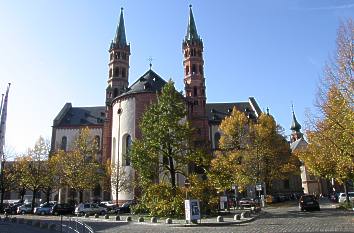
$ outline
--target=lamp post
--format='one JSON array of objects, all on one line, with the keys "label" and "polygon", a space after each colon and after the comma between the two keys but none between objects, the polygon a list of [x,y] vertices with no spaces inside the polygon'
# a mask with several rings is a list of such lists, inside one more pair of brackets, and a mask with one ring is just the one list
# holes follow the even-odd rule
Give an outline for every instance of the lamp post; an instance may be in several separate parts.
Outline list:
[{"label": "lamp post", "polygon": [[184,182],[184,185],[186,189],[186,200],[190,199],[189,198],[188,193],[188,189],[190,186],[190,182],[187,177]]}]

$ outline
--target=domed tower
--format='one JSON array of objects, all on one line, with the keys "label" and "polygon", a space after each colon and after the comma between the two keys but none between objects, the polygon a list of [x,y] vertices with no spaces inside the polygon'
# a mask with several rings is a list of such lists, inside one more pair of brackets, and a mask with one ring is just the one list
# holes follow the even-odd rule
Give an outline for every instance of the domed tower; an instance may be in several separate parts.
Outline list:
[{"label": "domed tower", "polygon": [[292,108],[292,116],[293,118],[292,123],[290,129],[292,130],[290,142],[292,143],[296,141],[302,137],[303,135],[300,130],[301,130],[301,126],[298,122],[295,115],[293,105]]},{"label": "domed tower", "polygon": [[204,73],[203,46],[203,42],[198,34],[193,15],[192,9],[190,4],[188,27],[187,28],[187,33],[183,41],[182,46],[184,57],[183,63],[184,69],[184,77],[185,93],[188,109],[188,118],[195,130],[194,138],[193,139],[196,146],[202,146],[207,145],[208,139],[208,122],[206,112],[206,91]]},{"label": "domed tower", "polygon": [[127,90],[129,84],[128,80],[129,74],[129,68],[130,46],[126,40],[125,30],[123,14],[123,7],[121,10],[119,22],[114,40],[111,43],[109,50],[109,62],[108,64],[109,68],[106,92],[106,112],[105,110],[106,118],[104,123],[103,136],[103,160],[105,161],[110,158],[111,150],[111,141],[112,137],[111,133],[112,121],[112,100],[123,93]]}]

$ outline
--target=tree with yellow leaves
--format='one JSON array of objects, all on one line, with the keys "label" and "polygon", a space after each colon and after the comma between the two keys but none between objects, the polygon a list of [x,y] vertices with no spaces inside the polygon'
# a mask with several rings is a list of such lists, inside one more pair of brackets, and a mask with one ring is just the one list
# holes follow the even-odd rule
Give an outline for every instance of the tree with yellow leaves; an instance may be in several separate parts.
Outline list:
[{"label": "tree with yellow leaves", "polygon": [[209,176],[216,186],[221,190],[230,189],[232,184],[237,184],[241,190],[245,188],[249,185],[253,185],[257,183],[265,182],[268,190],[271,189],[272,180],[285,178],[288,173],[294,172],[297,168],[296,159],[293,159],[291,155],[289,145],[283,136],[279,132],[279,128],[271,115],[263,114],[255,121],[248,119],[245,114],[234,108],[230,116],[226,117],[221,123],[220,128],[223,133],[220,140],[220,149],[216,154],[216,158],[212,160]]},{"label": "tree with yellow leaves", "polygon": [[333,60],[330,64],[326,64],[324,71],[324,76],[317,95],[316,105],[317,113],[309,116],[307,125],[306,134],[309,145],[305,150],[298,152],[298,156],[305,164],[312,174],[325,178],[334,178],[339,182],[344,184],[345,191],[347,192],[347,181],[354,179],[354,109],[353,105],[354,85],[353,73],[354,69],[354,23],[351,18],[339,26],[337,38],[337,51]]}]

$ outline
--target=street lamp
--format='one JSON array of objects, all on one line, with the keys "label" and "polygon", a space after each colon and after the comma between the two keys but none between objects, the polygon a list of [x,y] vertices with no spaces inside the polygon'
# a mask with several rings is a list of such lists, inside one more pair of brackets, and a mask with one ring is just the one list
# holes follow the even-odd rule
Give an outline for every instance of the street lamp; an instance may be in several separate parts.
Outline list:
[{"label": "street lamp", "polygon": [[189,199],[188,196],[188,189],[190,186],[190,182],[187,177],[184,182],[184,185],[186,189],[186,200]]}]

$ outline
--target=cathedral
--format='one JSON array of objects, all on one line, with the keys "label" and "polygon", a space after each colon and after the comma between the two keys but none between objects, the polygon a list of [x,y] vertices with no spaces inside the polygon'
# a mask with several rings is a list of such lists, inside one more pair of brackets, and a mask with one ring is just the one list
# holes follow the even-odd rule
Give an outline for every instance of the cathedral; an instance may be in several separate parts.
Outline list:
[{"label": "cathedral", "polygon": [[[107,87],[105,91],[105,101],[102,106],[84,107],[75,107],[70,103],[66,103],[53,121],[52,132],[52,150],[62,149],[70,150],[73,141],[83,127],[89,127],[91,136],[99,142],[99,152],[96,159],[100,162],[110,160],[112,164],[117,164],[125,169],[125,173],[134,176],[134,169],[128,156],[126,156],[133,141],[141,136],[139,122],[144,112],[157,98],[157,93],[161,91],[167,81],[161,77],[151,67],[140,78],[129,77],[130,65],[130,55],[134,56],[130,51],[130,45],[126,39],[123,12],[122,8],[115,36],[109,47],[109,53]],[[262,112],[255,99],[251,96],[245,102],[213,103],[207,102],[205,81],[204,74],[203,41],[198,33],[191,6],[190,5],[189,16],[186,35],[182,43],[182,52],[181,56],[184,72],[183,82],[184,86],[184,98],[188,111],[187,117],[196,132],[193,139],[195,145],[206,145],[213,150],[217,148],[221,133],[219,129],[219,125],[225,116],[229,115],[234,107],[243,112],[250,118],[255,119],[259,117]],[[112,200],[121,203],[134,199],[135,195],[133,190],[118,193],[118,200],[114,200],[116,196],[114,192],[107,192],[98,187],[94,190],[84,191],[84,201],[101,200]],[[70,190],[62,190],[57,194],[60,202],[67,202],[70,198]],[[177,181],[182,184],[185,177],[176,177]],[[131,85],[128,80],[135,80]]]}]

